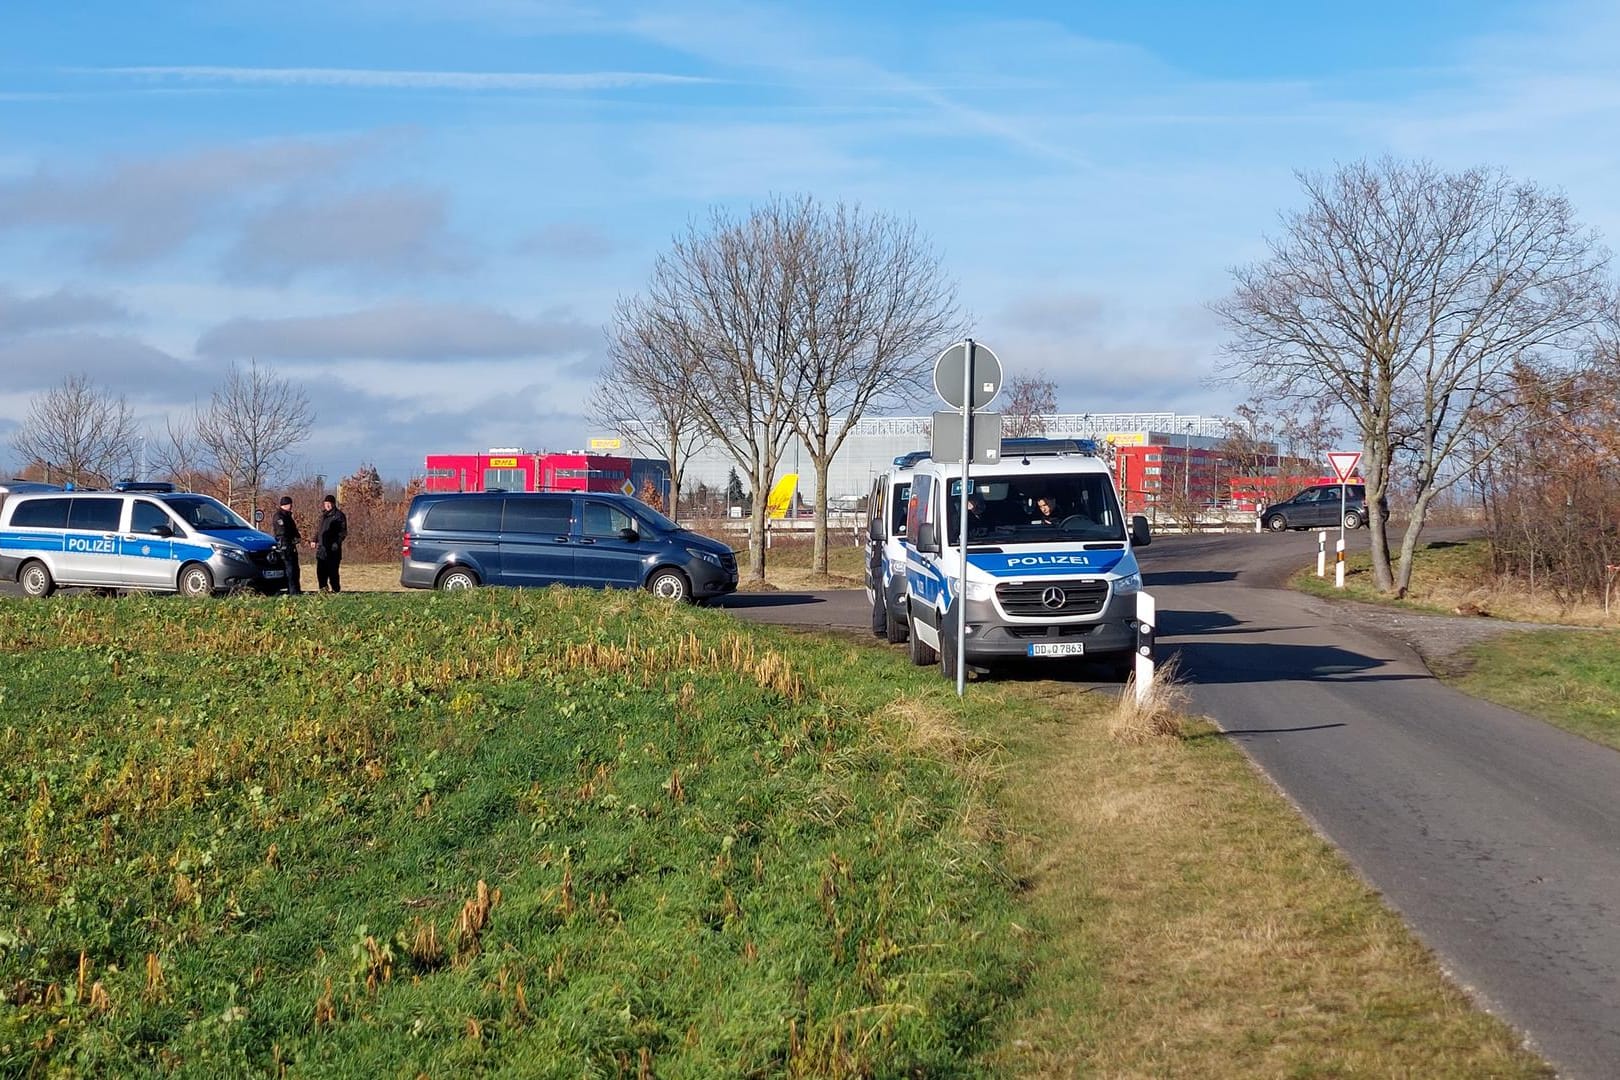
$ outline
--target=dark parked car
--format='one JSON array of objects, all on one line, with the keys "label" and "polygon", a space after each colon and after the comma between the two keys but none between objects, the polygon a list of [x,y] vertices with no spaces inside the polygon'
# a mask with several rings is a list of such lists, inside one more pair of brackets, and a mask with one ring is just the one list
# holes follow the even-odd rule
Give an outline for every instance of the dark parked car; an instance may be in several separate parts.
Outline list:
[{"label": "dark parked car", "polygon": [[[1306,488],[1288,499],[1265,508],[1260,517],[1266,528],[1274,532],[1305,528],[1338,527],[1341,508],[1341,484],[1323,484]],[[1366,525],[1365,485],[1361,484],[1347,484],[1343,497],[1343,524],[1346,529],[1356,529]]]},{"label": "dark parked car", "polygon": [[486,585],[529,586],[554,585],[641,588],[672,601],[706,601],[735,591],[739,579],[735,555],[728,545],[685,529],[641,501],[617,494],[557,493],[462,493],[417,495],[410,506],[402,542],[402,586],[454,590]]}]

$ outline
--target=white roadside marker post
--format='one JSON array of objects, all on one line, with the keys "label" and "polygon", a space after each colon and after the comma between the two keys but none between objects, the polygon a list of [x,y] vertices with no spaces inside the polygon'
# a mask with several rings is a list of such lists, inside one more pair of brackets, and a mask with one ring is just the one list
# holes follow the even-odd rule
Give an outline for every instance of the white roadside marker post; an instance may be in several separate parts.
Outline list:
[{"label": "white roadside marker post", "polygon": [[1319,537],[1319,546],[1317,556],[1317,562],[1316,575],[1320,578],[1325,576],[1326,530],[1321,530],[1318,535]]},{"label": "white roadside marker post", "polygon": [[1151,691],[1154,673],[1154,640],[1156,625],[1156,602],[1153,596],[1145,591],[1139,591],[1137,595],[1137,647],[1135,653],[1135,688],[1137,703],[1143,702]]},{"label": "white roadside marker post", "polygon": [[1342,538],[1337,541],[1336,550],[1335,581],[1335,587],[1342,590],[1345,586],[1345,573],[1346,569],[1345,556],[1345,542]]}]

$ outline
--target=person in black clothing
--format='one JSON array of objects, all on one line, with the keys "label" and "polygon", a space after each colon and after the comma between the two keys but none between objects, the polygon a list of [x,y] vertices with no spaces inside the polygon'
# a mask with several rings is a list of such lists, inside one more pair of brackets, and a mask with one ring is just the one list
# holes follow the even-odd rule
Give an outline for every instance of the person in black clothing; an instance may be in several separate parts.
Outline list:
[{"label": "person in black clothing", "polygon": [[287,596],[301,595],[300,572],[298,546],[301,534],[292,512],[293,502],[291,498],[283,496],[273,520],[273,532],[285,571]]},{"label": "person in black clothing", "polygon": [[335,496],[328,494],[323,498],[323,510],[314,541],[318,587],[323,591],[329,588],[332,593],[340,592],[340,566],[342,558],[342,546],[347,534],[347,524],[345,512],[337,508]]}]

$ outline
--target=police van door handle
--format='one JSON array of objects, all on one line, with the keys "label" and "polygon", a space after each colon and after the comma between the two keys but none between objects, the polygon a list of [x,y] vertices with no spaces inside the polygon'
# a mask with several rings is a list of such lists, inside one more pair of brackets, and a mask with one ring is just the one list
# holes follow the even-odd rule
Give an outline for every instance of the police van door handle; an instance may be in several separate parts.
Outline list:
[{"label": "police van door handle", "polygon": [[593,545],[596,541],[593,539],[587,538],[583,538],[578,542],[583,545]]},{"label": "police van door handle", "polygon": [[570,542],[568,537],[560,536],[554,538],[554,543],[559,544],[566,544]]}]

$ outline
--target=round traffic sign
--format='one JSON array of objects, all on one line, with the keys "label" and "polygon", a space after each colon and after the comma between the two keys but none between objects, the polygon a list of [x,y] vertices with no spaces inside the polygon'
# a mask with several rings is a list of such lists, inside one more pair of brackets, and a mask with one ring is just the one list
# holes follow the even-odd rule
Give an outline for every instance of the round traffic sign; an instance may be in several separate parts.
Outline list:
[{"label": "round traffic sign", "polygon": [[[943,351],[936,362],[934,370],[935,391],[948,404],[955,408],[962,409],[964,402],[964,379],[969,341],[963,341],[952,345]],[[973,409],[983,409],[995,399],[1002,385],[1003,371],[999,360],[991,349],[981,343],[973,342],[973,382],[972,405]]]}]

